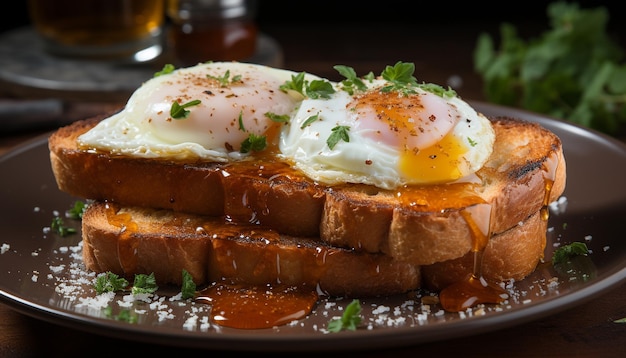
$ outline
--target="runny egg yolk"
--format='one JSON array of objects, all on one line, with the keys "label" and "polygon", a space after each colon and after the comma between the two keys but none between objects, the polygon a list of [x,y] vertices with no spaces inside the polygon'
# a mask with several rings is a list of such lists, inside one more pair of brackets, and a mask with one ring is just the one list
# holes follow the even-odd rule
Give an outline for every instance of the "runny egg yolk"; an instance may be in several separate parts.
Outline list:
[{"label": "runny egg yolk", "polygon": [[455,107],[438,95],[428,92],[409,94],[393,92],[369,91],[355,98],[349,105],[355,115],[356,127],[362,130],[369,129],[363,133],[370,138],[398,150],[399,156],[399,170],[403,176],[422,182],[442,182],[461,178],[464,174],[464,154],[468,151],[468,147],[460,141],[457,136],[452,135],[452,131],[462,117]]}]

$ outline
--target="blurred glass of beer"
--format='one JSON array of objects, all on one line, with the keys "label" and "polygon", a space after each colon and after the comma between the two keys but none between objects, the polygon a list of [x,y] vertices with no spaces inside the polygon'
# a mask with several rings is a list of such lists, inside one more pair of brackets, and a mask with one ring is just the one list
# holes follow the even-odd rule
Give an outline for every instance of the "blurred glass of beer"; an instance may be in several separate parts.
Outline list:
[{"label": "blurred glass of beer", "polygon": [[163,52],[162,36],[165,17],[163,0],[28,0],[31,22],[44,41],[45,49],[52,54],[60,56],[98,60],[119,60],[131,62],[143,62],[153,60]]}]

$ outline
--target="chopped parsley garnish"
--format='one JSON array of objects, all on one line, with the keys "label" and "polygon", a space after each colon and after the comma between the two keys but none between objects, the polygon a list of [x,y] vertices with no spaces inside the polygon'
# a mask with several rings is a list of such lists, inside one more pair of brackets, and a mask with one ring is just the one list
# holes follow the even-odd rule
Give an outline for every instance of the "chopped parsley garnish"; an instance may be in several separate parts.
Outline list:
[{"label": "chopped parsley garnish", "polygon": [[350,129],[350,127],[348,126],[344,126],[340,125],[335,127],[331,130],[332,132],[328,139],[327,140],[327,144],[331,150],[334,149],[335,145],[341,140],[346,141],[344,142],[349,142],[349,137],[348,133]]},{"label": "chopped parsley garnish", "polygon": [[163,75],[172,73],[175,69],[175,66],[171,64],[165,64],[162,70],[155,73],[153,77],[157,77]]},{"label": "chopped parsley garnish", "polygon": [[406,63],[399,61],[393,66],[387,66],[381,73],[382,78],[390,82],[390,85],[386,86],[381,89],[382,92],[399,91],[406,94],[415,93],[410,87],[417,84],[417,80],[413,75],[415,68],[414,63]]},{"label": "chopped parsley garnish", "polygon": [[291,81],[287,81],[278,88],[282,91],[288,93],[291,91],[298,93],[303,97],[307,97],[314,99],[324,98],[325,99],[330,98],[330,95],[335,92],[335,91],[331,83],[325,80],[314,80],[309,83],[309,82],[305,80],[305,72],[301,72],[296,75],[291,75]]},{"label": "chopped parsley garnish", "polygon": [[175,119],[183,119],[187,118],[190,112],[190,111],[186,109],[186,108],[200,104],[202,102],[199,100],[193,100],[188,102],[181,105],[177,101],[173,101],[170,111],[170,116]]},{"label": "chopped parsley garnish", "polygon": [[114,292],[124,290],[130,283],[124,278],[119,277],[118,275],[111,272],[106,272],[106,273],[97,277],[94,286],[97,294],[101,294],[107,292]]},{"label": "chopped parsley garnish", "polygon": [[241,143],[241,147],[240,152],[243,153],[248,153],[252,151],[258,152],[264,150],[267,146],[266,136],[262,135],[257,135],[251,132],[248,137]]},{"label": "chopped parsley garnish", "polygon": [[[241,144],[240,153],[248,153],[252,151],[258,152],[263,150],[267,147],[267,143],[266,136],[262,135],[257,135],[253,133],[249,133],[249,135]],[[239,131],[246,131],[243,121],[242,111],[241,111],[238,118]]]},{"label": "chopped parsley garnish", "polygon": [[133,295],[137,294],[148,293],[152,293],[157,292],[158,286],[153,272],[149,275],[143,274],[136,274],[134,278],[133,286],[131,291]]},{"label": "chopped parsley garnish", "polygon": [[[335,65],[333,68],[346,78],[345,80],[341,81],[342,87],[345,91],[352,95],[357,91],[366,91],[367,87],[363,81],[357,75],[355,70],[351,67],[343,65]],[[373,73],[370,74],[373,76]]]},{"label": "chopped parsley garnish", "polygon": [[58,216],[55,216],[52,221],[51,225],[51,229],[58,233],[59,235],[64,236],[65,236],[76,233],[76,229],[69,227],[65,226],[65,224],[62,218]]},{"label": "chopped parsley garnish", "polygon": [[280,90],[287,93],[290,91],[294,91],[300,94],[304,97],[305,93],[304,92],[305,79],[304,81],[305,73],[301,72],[295,75],[291,75],[291,81],[287,81],[279,87]]},{"label": "chopped parsley garnish", "polygon": [[196,285],[193,280],[193,278],[191,275],[187,270],[183,269],[182,274],[181,296],[183,300],[184,299],[192,298],[195,296],[196,290]]},{"label": "chopped parsley garnish", "polygon": [[213,79],[218,81],[220,85],[220,87],[228,87],[229,84],[242,81],[241,80],[242,75],[236,75],[231,78],[230,77],[230,70],[227,70],[224,74],[224,75],[220,77],[209,75],[207,75],[207,78]]},{"label": "chopped parsley garnish", "polygon": [[243,123],[243,111],[240,111],[238,118],[238,122],[239,130],[245,132],[245,127]]},{"label": "chopped parsley garnish", "polygon": [[[159,287],[158,287],[154,273],[148,274],[136,274],[131,288],[127,288],[130,284],[125,278],[121,277],[114,273],[108,271],[105,273],[98,275],[94,283],[94,288],[98,295],[106,292],[129,291],[134,295],[144,293],[153,293],[157,291]],[[184,299],[194,297],[196,290],[196,286],[190,273],[183,268],[182,275],[181,295]]]},{"label": "chopped parsley garnish", "polygon": [[68,216],[73,219],[82,219],[83,214],[87,206],[84,202],[80,201],[76,201],[72,207],[68,211]]},{"label": "chopped parsley garnish", "polygon": [[359,300],[353,299],[351,303],[347,305],[343,314],[341,318],[331,320],[327,326],[328,331],[335,333],[335,332],[339,332],[342,330],[348,330],[355,331],[360,323],[361,321],[361,306]]},{"label": "chopped parsley garnish", "polygon": [[327,81],[323,80],[312,80],[306,87],[306,93],[309,98],[313,99],[317,99],[322,98],[326,99],[330,98],[331,94],[336,93],[331,83]]},{"label": "chopped parsley garnish", "polygon": [[284,115],[279,115],[271,112],[267,112],[266,111],[265,116],[274,122],[285,123],[289,121],[290,117],[290,116],[286,114]]},{"label": "chopped parsley garnish", "polygon": [[579,242],[573,242],[573,243],[561,247],[556,250],[553,254],[552,261],[553,265],[563,263],[569,261],[572,257],[579,256],[583,256],[588,255],[589,251],[585,243]]},{"label": "chopped parsley garnish", "polygon": [[430,92],[441,97],[446,98],[451,98],[456,96],[457,95],[456,91],[455,91],[449,87],[446,89],[443,87],[439,85],[431,83],[422,83],[415,85],[419,88],[420,88],[425,91]]},{"label": "chopped parsley garnish", "polygon": [[307,118],[303,123],[300,128],[303,129],[319,119],[319,113],[318,113]]}]

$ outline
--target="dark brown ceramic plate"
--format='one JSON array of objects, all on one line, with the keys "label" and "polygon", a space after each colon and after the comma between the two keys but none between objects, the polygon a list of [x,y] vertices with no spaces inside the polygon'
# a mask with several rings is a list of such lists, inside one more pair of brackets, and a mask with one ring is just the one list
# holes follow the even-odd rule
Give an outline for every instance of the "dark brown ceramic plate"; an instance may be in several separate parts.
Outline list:
[{"label": "dark brown ceramic plate", "polygon": [[[404,296],[361,300],[363,326],[356,331],[328,333],[324,330],[331,317],[340,315],[348,301],[322,301],[311,315],[295,323],[271,329],[241,330],[222,328],[207,322],[208,306],[200,303],[184,303],[169,300],[177,293],[175,289],[158,291],[163,302],[133,302],[127,306],[118,304],[123,298],[121,294],[110,304],[115,308],[108,316],[103,310],[91,308],[83,301],[96,297],[81,265],[78,234],[63,237],[47,231],[56,212],[65,212],[76,199],[58,191],[50,168],[46,138],[42,137],[23,145],[0,158],[0,201],[2,208],[0,219],[0,299],[18,311],[36,318],[102,335],[177,346],[233,350],[274,350],[278,345],[282,351],[312,351],[395,347],[476,334],[518,324],[556,313],[590,300],[626,279],[626,240],[614,233],[622,232],[626,213],[626,145],[612,138],[565,122],[518,110],[482,103],[473,103],[479,111],[491,116],[510,116],[538,122],[559,135],[563,142],[568,168],[568,183],[560,210],[551,213],[546,258],[549,262],[555,246],[584,241],[593,252],[565,270],[557,270],[548,263],[541,265],[532,276],[513,285],[508,305],[479,307],[461,314],[443,312],[436,305],[425,306]],[[125,312],[137,319],[134,324],[118,319]],[[66,224],[79,229],[79,223],[67,219]]]}]

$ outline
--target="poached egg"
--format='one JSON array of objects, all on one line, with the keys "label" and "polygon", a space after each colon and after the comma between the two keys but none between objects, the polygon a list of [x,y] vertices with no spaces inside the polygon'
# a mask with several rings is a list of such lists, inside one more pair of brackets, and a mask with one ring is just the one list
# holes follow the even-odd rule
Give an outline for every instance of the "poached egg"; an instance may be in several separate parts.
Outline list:
[{"label": "poached egg", "polygon": [[102,121],[91,130],[79,137],[79,145],[83,147],[136,157],[180,160],[193,159],[222,162],[240,159],[244,156],[241,150],[243,143],[251,136],[261,137],[268,136],[267,140],[276,140],[280,124],[265,114],[290,115],[299,103],[299,98],[279,90],[280,85],[291,78],[294,72],[264,66],[232,62],[203,63],[192,67],[167,71],[148,80],[131,95],[125,107],[118,113]]},{"label": "poached egg", "polygon": [[490,121],[449,89],[430,84],[418,84],[413,76],[414,64],[398,62],[395,66],[389,66],[378,76],[370,74],[359,79],[349,67],[335,66],[347,79],[340,82],[332,82],[311,74],[236,62],[215,62],[169,71],[145,82],[131,97],[123,110],[104,120],[79,138],[80,147],[135,157],[226,162],[254,158],[254,151],[246,150],[251,138],[259,139],[278,147],[276,157],[287,162],[313,180],[330,185],[345,183],[362,183],[385,189],[394,189],[403,185],[444,183],[462,180],[482,167],[492,153],[495,136]]}]

